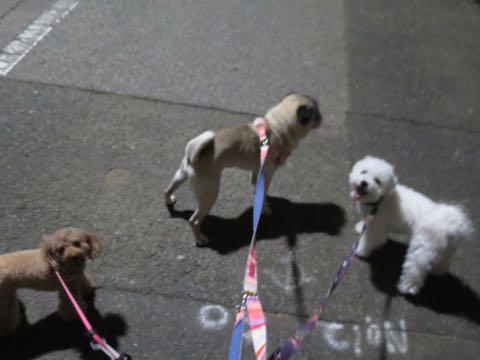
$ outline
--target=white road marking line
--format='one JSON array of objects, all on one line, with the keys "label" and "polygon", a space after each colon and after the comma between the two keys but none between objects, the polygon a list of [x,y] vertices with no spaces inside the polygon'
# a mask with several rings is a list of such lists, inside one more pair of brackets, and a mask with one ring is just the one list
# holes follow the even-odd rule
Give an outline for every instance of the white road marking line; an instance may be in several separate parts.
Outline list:
[{"label": "white road marking line", "polygon": [[59,0],[48,10],[41,15],[31,24],[17,36],[17,38],[10,43],[2,50],[0,50],[0,75],[5,76],[53,29],[53,27],[58,23],[74,9],[81,0]]}]

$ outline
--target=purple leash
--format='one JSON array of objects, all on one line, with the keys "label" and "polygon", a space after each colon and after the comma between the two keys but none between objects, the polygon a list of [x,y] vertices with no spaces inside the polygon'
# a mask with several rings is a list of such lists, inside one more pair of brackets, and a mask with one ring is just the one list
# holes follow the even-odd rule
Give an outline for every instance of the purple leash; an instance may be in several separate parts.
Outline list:
[{"label": "purple leash", "polygon": [[340,267],[333,278],[332,283],[325,297],[319,306],[305,323],[297,329],[296,333],[281,345],[269,356],[268,360],[286,360],[299,350],[300,345],[304,338],[314,330],[319,319],[327,306],[334,291],[347,271],[350,267],[360,238],[366,230],[369,221],[369,217],[374,215],[377,209],[375,207],[365,219],[364,219],[362,231],[355,241],[353,245],[350,249]]}]

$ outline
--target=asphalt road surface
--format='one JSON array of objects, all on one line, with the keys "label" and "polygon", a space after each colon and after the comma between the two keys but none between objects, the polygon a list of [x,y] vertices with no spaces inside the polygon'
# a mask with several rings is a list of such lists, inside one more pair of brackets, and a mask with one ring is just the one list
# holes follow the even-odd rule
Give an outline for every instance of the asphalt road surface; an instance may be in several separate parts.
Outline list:
[{"label": "asphalt road surface", "polygon": [[[0,115],[0,253],[37,247],[43,234],[71,225],[93,230],[104,243],[104,254],[87,266],[98,287],[94,307],[89,313],[94,325],[110,344],[138,359],[226,359],[237,305],[240,301],[244,268],[250,235],[252,191],[249,174],[236,169],[225,171],[220,196],[204,226],[212,246],[197,249],[187,220],[196,203],[187,185],[177,192],[176,212],[170,214],[163,202],[163,191],[181,160],[186,141],[202,131],[254,120],[290,91],[306,92],[319,100],[325,125],[311,133],[275,176],[270,191],[273,214],[261,221],[258,248],[260,295],[268,319],[268,353],[295,331],[321,300],[334,273],[354,239],[353,226],[357,220],[346,180],[352,163],[367,154],[383,157],[394,164],[400,181],[438,200],[463,204],[479,229],[480,129],[480,5],[474,0],[346,1],[308,0],[221,1],[107,0],[4,0],[0,1]],[[394,237],[367,262],[356,259],[313,334],[307,338],[295,359],[476,359],[480,351],[480,241],[478,233],[458,251],[448,275],[429,279],[418,297],[401,297],[395,289],[406,248],[404,237]],[[27,322],[15,336],[0,340],[0,359],[106,359],[103,354],[90,349],[78,324],[62,324],[56,316],[57,294],[21,290],[20,297],[25,306]],[[243,359],[254,359],[249,331],[245,333]]]}]

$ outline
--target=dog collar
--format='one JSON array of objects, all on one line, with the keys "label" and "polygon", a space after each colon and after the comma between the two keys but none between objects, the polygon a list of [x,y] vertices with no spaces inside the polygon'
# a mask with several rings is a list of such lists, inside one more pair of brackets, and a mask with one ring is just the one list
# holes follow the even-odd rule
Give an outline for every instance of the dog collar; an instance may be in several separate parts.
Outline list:
[{"label": "dog collar", "polygon": [[378,211],[379,206],[382,201],[383,201],[384,197],[382,195],[378,200],[374,202],[370,202],[364,203],[366,205],[371,207],[370,213],[371,215],[375,215]]},{"label": "dog collar", "polygon": [[255,119],[253,124],[257,129],[261,149],[270,146],[270,156],[275,167],[278,167],[284,164],[289,156],[290,156],[290,152],[284,151],[280,151],[276,145],[270,143],[267,133],[268,133],[267,127],[267,123],[265,119],[261,117]]},{"label": "dog collar", "polygon": [[253,124],[257,129],[258,135],[260,142],[260,147],[264,147],[269,145],[269,140],[267,134],[267,124],[265,119],[261,117],[257,117],[259,118],[256,118]]}]

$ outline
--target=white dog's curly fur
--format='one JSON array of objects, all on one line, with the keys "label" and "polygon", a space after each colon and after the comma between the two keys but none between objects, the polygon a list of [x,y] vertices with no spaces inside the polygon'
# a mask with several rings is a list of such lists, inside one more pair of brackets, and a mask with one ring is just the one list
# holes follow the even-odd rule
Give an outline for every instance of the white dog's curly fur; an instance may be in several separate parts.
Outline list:
[{"label": "white dog's curly fur", "polygon": [[[401,293],[414,295],[418,293],[421,288],[428,273],[440,275],[448,271],[450,259],[461,242],[470,236],[473,231],[471,221],[460,206],[440,203],[435,202],[423,195],[405,186],[397,184],[393,166],[381,159],[368,156],[354,164],[349,177],[352,197],[356,200],[358,209],[363,216],[369,215],[373,208],[377,208],[377,212],[369,223],[365,233],[361,236],[356,254],[361,257],[367,257],[376,249],[385,243],[389,233],[404,233],[412,235],[403,266],[400,280],[397,287]],[[357,223],[356,230],[360,234],[363,223]]]}]

